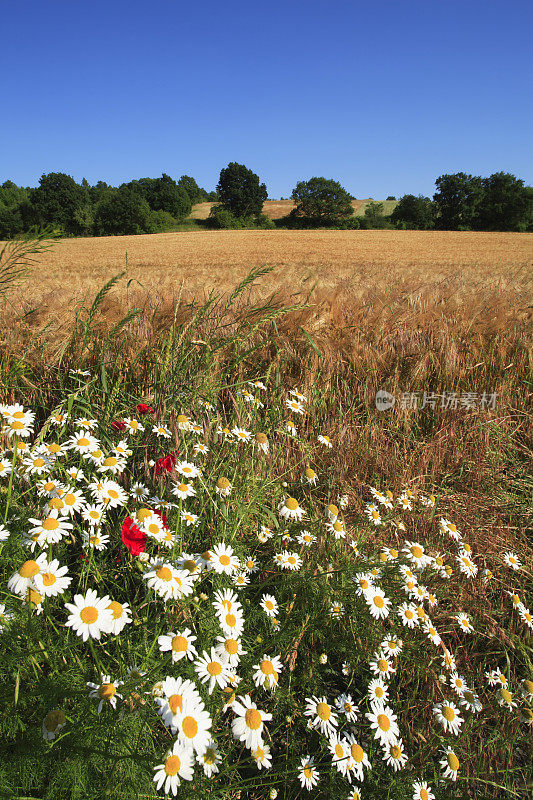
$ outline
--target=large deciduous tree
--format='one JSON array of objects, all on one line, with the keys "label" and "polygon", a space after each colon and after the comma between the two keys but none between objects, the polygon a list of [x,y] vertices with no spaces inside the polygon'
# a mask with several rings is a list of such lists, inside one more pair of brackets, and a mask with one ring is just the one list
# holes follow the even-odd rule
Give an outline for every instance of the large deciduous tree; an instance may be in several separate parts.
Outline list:
[{"label": "large deciduous tree", "polygon": [[300,216],[323,220],[336,220],[348,217],[353,214],[353,207],[351,203],[351,195],[335,180],[322,177],[314,177],[309,180],[298,182],[291,195],[296,205],[296,213]]},{"label": "large deciduous tree", "polygon": [[38,187],[31,194],[31,203],[38,219],[42,224],[60,226],[65,233],[78,234],[85,232],[82,221],[90,202],[89,194],[86,188],[82,187],[69,175],[62,173],[50,173],[41,175]]},{"label": "large deciduous tree", "polygon": [[268,196],[266,185],[260,182],[259,176],[245,166],[232,161],[227,167],[221,170],[217,189],[222,205],[238,218],[261,215],[263,204]]},{"label": "large deciduous tree", "polygon": [[438,177],[436,181],[437,191],[434,195],[437,213],[437,226],[444,230],[474,230],[479,205],[483,197],[484,190],[482,178],[460,172],[455,174],[446,174]]},{"label": "large deciduous tree", "polygon": [[391,215],[391,221],[395,224],[400,224],[409,228],[426,230],[434,227],[434,213],[432,201],[428,198],[421,195],[416,196],[411,194],[407,194],[401,197]]}]

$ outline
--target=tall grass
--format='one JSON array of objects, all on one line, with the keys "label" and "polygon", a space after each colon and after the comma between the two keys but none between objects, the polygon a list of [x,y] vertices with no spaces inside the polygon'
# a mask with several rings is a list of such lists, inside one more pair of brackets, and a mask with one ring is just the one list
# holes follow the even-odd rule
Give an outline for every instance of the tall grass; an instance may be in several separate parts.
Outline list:
[{"label": "tall grass", "polygon": [[[358,572],[386,564],[380,556],[385,546],[401,549],[404,538],[423,541],[431,553],[448,547],[436,522],[441,514],[455,522],[472,548],[479,570],[489,565],[497,577],[492,584],[460,578],[438,583],[439,610],[429,612],[483,699],[484,716],[470,715],[458,742],[463,770],[457,784],[441,781],[436,754],[444,739],[430,713],[439,696],[440,653],[428,657],[427,639],[399,629],[408,644],[390,695],[401,710],[401,731],[411,759],[406,771],[386,771],[360,720],[359,728],[373,754],[373,769],[361,787],[362,798],[406,800],[412,796],[411,780],[423,776],[436,786],[437,799],[526,797],[531,774],[525,730],[517,715],[500,708],[485,685],[484,670],[503,669],[513,689],[533,675],[530,638],[513,611],[506,590],[515,589],[527,600],[531,576],[531,546],[525,535],[531,521],[529,348],[523,327],[477,332],[471,319],[424,315],[422,305],[404,316],[369,307],[337,310],[337,317],[316,329],[316,307],[304,300],[290,306],[277,294],[258,304],[250,298],[254,284],[266,271],[254,270],[228,297],[212,293],[204,303],[178,298],[162,307],[114,301],[110,292],[123,275],[106,284],[91,303],[77,311],[74,327],[64,341],[47,341],[47,330],[3,343],[1,354],[2,401],[31,407],[36,413],[37,443],[67,436],[50,425],[54,410],[96,419],[102,448],[108,453],[123,434],[114,434],[111,425],[144,401],[172,433],[169,441],[131,439],[133,452],[124,485],[143,480],[161,497],[168,491],[168,477],[156,475],[148,460],[178,449],[184,459],[193,461],[192,441],[178,426],[178,413],[194,413],[200,420],[209,448],[196,509],[202,521],[199,529],[185,527],[174,510],[167,513],[184,551],[197,554],[223,540],[242,557],[257,550],[262,570],[243,592],[248,624],[244,639],[253,665],[264,653],[281,653],[284,665],[278,692],[254,696],[259,706],[275,712],[270,733],[275,767],[258,773],[243,749],[235,748],[219,707],[210,706],[227,758],[221,766],[221,781],[199,778],[194,790],[183,784],[182,797],[267,798],[272,787],[280,798],[299,797],[298,762],[312,749],[322,776],[314,797],[348,797],[349,786],[334,772],[324,739],[306,732],[302,706],[304,696],[331,696],[346,686],[364,707],[366,665],[388,629],[368,616],[363,598],[354,597],[352,577]],[[218,634],[209,602],[199,595],[182,603],[162,603],[139,590],[139,563],[124,552],[119,562],[121,508],[109,516],[110,551],[78,560],[75,550],[53,549],[72,575],[116,599],[130,601],[135,617],[131,636],[86,646],[61,627],[61,603],[37,616],[28,604],[4,632],[0,724],[0,796],[46,798],[155,797],[152,772],[172,741],[144,692],[174,668],[157,653],[157,634],[192,625],[206,649]],[[275,569],[271,542],[260,549],[255,535],[261,524],[273,527],[279,550],[285,525],[275,507],[287,492],[299,498],[309,515],[306,524],[286,526],[292,536],[308,526],[317,537],[316,547],[303,553],[305,568],[290,574]],[[11,533],[0,554],[1,602],[15,603],[5,588],[7,578],[29,556],[20,539],[42,503],[19,473],[0,490],[10,502],[6,520]],[[386,527],[371,527],[363,512],[371,486],[390,487],[396,499],[406,488],[417,498],[432,491],[438,498],[438,508],[404,516],[407,532],[397,529],[397,509]],[[497,393],[495,409],[400,408],[400,393]],[[125,680],[122,713],[97,715],[85,685],[101,669]],[[227,425],[267,432],[272,445],[266,456],[227,444],[218,429]],[[345,542],[324,534],[323,509],[341,493],[349,496],[344,520],[350,535]],[[50,746],[41,741],[41,718],[52,708],[65,708],[69,726]],[[281,630],[273,632],[257,608],[263,590],[275,594],[283,608]],[[298,436],[287,435],[286,392],[295,386],[307,396],[306,414],[294,416]],[[249,404],[242,392],[253,378],[268,386],[264,410]],[[460,609],[476,619],[477,636],[458,635],[451,614]],[[407,597],[388,566],[380,582],[396,605]],[[518,552],[525,567],[517,576],[502,566],[502,555],[507,550]],[[211,488],[222,473],[232,480],[233,495],[224,503]],[[380,388],[398,398],[391,410],[378,411],[374,398]],[[312,465],[320,479],[315,489],[301,484],[303,467]],[[141,689],[125,672],[136,661],[147,675]],[[332,600],[344,602],[347,615],[338,621],[328,617]],[[317,445],[318,434],[331,436],[332,450]],[[9,439],[4,438],[5,451],[18,463]],[[200,401],[214,404],[214,413],[201,411]],[[342,663],[350,663],[351,677],[342,677]],[[456,566],[451,545],[448,560]]]}]

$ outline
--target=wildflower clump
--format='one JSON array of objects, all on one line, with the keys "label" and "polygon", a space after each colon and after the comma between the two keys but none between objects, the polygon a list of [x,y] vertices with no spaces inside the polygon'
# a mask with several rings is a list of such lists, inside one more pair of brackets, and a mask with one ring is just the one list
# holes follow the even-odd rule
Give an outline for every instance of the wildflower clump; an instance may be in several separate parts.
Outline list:
[{"label": "wildflower clump", "polygon": [[[212,787],[257,797],[295,797],[303,790],[321,797],[372,798],[384,787],[396,798],[452,797],[450,786],[463,782],[476,795],[484,754],[478,743],[489,736],[512,740],[516,758],[524,760],[532,722],[533,675],[524,648],[533,626],[527,600],[527,570],[517,552],[503,551],[498,559],[475,550],[465,529],[453,522],[453,508],[432,485],[419,490],[336,485],[334,462],[335,432],[315,424],[313,400],[293,387],[282,396],[263,379],[249,379],[229,407],[222,397],[181,393],[178,407],[138,401],[103,414],[89,391],[72,392],[52,410],[7,403],[0,405],[4,518],[0,528],[2,695],[11,717],[2,734],[21,759],[29,749],[39,756],[47,784],[60,796],[86,781],[127,785],[131,796],[156,792],[179,797],[207,797]],[[20,770],[3,758],[0,777],[18,790]],[[488,608],[505,601],[488,625]],[[485,599],[482,605],[468,602],[472,594]]]}]

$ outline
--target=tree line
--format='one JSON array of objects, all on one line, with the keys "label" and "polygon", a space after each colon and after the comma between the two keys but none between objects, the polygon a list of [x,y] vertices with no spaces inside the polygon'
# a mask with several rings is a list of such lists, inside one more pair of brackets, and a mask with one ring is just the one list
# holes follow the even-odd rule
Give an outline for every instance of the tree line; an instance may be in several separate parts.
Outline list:
[{"label": "tree line", "polygon": [[497,172],[485,178],[461,173],[440,175],[436,181],[436,191],[432,198],[407,194],[400,198],[391,214],[385,214],[383,202],[368,202],[363,216],[355,216],[352,202],[355,198],[336,180],[320,177],[298,182],[291,195],[295,207],[283,218],[273,221],[262,213],[263,205],[268,196],[267,188],[258,175],[244,165],[233,162],[220,171],[219,183],[213,193],[200,188],[194,178],[183,174],[177,182],[164,172],[160,178],[143,178],[113,187],[102,181],[91,187],[85,179],[79,184],[70,176],[63,173],[43,174],[36,188],[22,188],[8,180],[0,186],[0,239],[9,239],[37,228],[50,227],[59,235],[89,236],[149,233],[172,229],[188,217],[194,204],[205,201],[214,201],[208,219],[194,223],[215,229],[230,228],[306,228],[327,227],[340,229],[385,228],[430,230],[533,231],[533,189],[511,173]]},{"label": "tree line", "polygon": [[62,173],[42,174],[37,188],[20,187],[8,179],[0,187],[0,239],[8,239],[37,228],[50,227],[59,235],[83,236],[150,233],[168,229],[187,218],[194,204],[199,202],[217,199],[217,195],[199,187],[194,178],[183,174],[177,182],[164,172],[160,178],[142,178],[114,187],[101,180],[92,187],[84,178],[80,185],[69,175]]}]

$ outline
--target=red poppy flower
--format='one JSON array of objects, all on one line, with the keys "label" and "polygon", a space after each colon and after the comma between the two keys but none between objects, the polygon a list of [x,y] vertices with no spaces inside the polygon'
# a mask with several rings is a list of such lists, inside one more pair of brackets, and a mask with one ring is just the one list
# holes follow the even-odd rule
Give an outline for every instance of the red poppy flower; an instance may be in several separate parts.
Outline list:
[{"label": "red poppy flower", "polygon": [[166,472],[170,473],[173,470],[178,459],[178,454],[177,452],[171,453],[159,459],[155,463],[155,467],[156,475],[160,475]]},{"label": "red poppy flower", "polygon": [[155,413],[155,410],[146,404],[142,403],[137,406],[137,410],[139,414]]},{"label": "red poppy flower", "polygon": [[124,430],[126,426],[126,423],[122,420],[114,420],[111,424],[112,428],[117,431]]},{"label": "red poppy flower", "polygon": [[122,527],[122,541],[132,555],[136,556],[145,551],[147,535],[139,529],[134,523],[131,517],[127,516],[124,521]]}]

